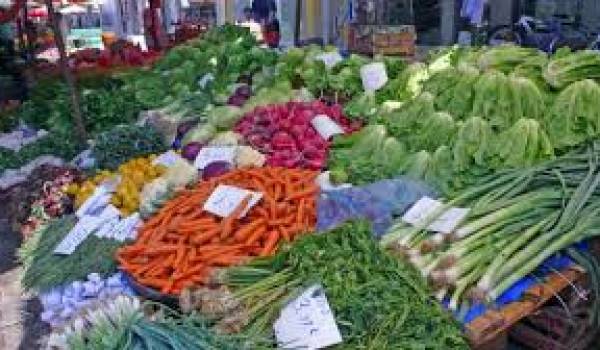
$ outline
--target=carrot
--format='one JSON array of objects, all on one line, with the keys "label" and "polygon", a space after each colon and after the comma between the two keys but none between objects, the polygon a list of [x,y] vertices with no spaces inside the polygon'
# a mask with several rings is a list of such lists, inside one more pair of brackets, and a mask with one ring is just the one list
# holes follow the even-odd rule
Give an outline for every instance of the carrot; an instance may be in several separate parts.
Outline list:
[{"label": "carrot", "polygon": [[253,233],[249,236],[245,243],[248,245],[252,245],[258,241],[263,234],[267,231],[267,227],[265,226],[260,226],[259,228],[255,229]]},{"label": "carrot", "polygon": [[260,226],[265,224],[265,220],[261,218],[257,219],[256,219],[243,227],[237,230],[234,234],[234,239],[238,242],[242,242],[247,240],[248,238],[252,233],[254,231],[260,227]]},{"label": "carrot", "polygon": [[212,240],[216,238],[218,242],[218,235],[221,229],[217,228],[215,229],[206,231],[193,237],[190,241],[194,244],[197,245],[201,245]]},{"label": "carrot", "polygon": [[211,265],[222,266],[227,266],[238,265],[238,264],[246,259],[247,258],[243,256],[233,255],[223,255],[215,257],[207,262],[207,263]]},{"label": "carrot", "polygon": [[270,255],[275,251],[276,245],[279,240],[279,232],[278,232],[274,230],[269,232],[265,241],[265,243],[259,255],[263,257]]},{"label": "carrot", "polygon": [[236,207],[222,222],[222,231],[220,237],[222,240],[230,236],[233,229],[233,224],[247,207],[249,203],[252,198],[252,194],[248,194]]},{"label": "carrot", "polygon": [[301,199],[299,203],[297,211],[296,222],[297,224],[301,224],[303,222],[304,216],[304,210],[305,200],[303,199]]},{"label": "carrot", "polygon": [[164,245],[160,246],[151,246],[147,247],[143,253],[140,253],[144,255],[151,256],[162,255],[175,253],[178,249],[176,245]]},{"label": "carrot", "polygon": [[289,201],[290,201],[307,197],[311,197],[317,193],[318,188],[315,184],[308,186],[305,188],[290,195],[284,200]]},{"label": "carrot", "polygon": [[283,226],[281,226],[278,228],[281,234],[281,235],[286,242],[290,242],[291,241],[291,237],[289,231]]}]

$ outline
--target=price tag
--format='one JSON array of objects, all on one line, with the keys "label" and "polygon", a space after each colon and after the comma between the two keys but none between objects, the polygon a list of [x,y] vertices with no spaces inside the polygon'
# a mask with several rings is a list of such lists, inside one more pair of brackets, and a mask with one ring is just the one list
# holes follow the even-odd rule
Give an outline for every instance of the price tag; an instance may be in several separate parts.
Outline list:
[{"label": "price tag", "polygon": [[153,161],[153,165],[161,165],[166,167],[169,168],[173,166],[180,160],[182,160],[181,156],[172,150],[171,150],[164,153],[158,157]]},{"label": "price tag", "polygon": [[[427,197],[423,197],[418,201],[406,212],[402,218],[404,222],[414,225],[418,225],[436,212],[439,212],[443,206],[442,202]],[[460,223],[469,213],[469,209],[465,208],[457,208],[453,207],[444,212],[432,223],[428,227],[429,230],[446,234],[453,232]]]},{"label": "price tag", "polygon": [[128,217],[122,220],[119,228],[116,233],[114,238],[119,241],[132,240],[136,238],[136,234],[138,227],[143,223],[138,212],[132,214]]},{"label": "price tag", "polygon": [[77,223],[69,233],[57,246],[54,251],[55,254],[69,255],[73,253],[80,244],[93,232],[104,222],[100,217],[85,216]]},{"label": "price tag", "polygon": [[337,65],[337,64],[343,60],[342,56],[337,52],[326,52],[328,53],[324,53],[317,56],[316,57],[317,60],[321,60],[325,65],[326,67],[330,69]]},{"label": "price tag", "polygon": [[107,190],[106,187],[98,186],[95,190],[93,195],[85,201],[77,211],[76,216],[80,219],[87,215],[99,214],[99,211],[106,207],[110,201],[111,195]]},{"label": "price tag", "polygon": [[280,347],[284,349],[319,349],[338,344],[342,342],[342,337],[324,292],[322,286],[318,285],[314,285],[309,288],[298,297],[286,305],[283,309],[278,319],[274,324],[274,329],[277,341]]},{"label": "price tag", "polygon": [[247,207],[241,213],[240,218],[246,215],[249,210],[260,201],[262,197],[262,193],[250,191],[233,186],[223,185],[219,185],[210,196],[205,203],[203,209],[213,214],[223,217],[229,216],[242,201],[250,194],[252,197]]},{"label": "price tag", "polygon": [[327,115],[322,114],[316,116],[311,120],[311,124],[323,139],[327,140],[331,138],[332,136],[340,134],[344,134],[344,130],[335,122]]},{"label": "price tag", "polygon": [[229,146],[225,147],[205,147],[201,149],[196,158],[194,163],[197,169],[203,169],[209,164],[216,161],[225,161],[233,164],[236,153],[237,147],[233,146]]},{"label": "price tag", "polygon": [[418,225],[443,206],[441,202],[425,196],[415,203],[402,217],[403,221],[412,225]]},{"label": "price tag", "polygon": [[464,208],[451,208],[445,212],[433,223],[429,227],[430,230],[441,233],[448,234],[452,233],[468,214],[470,209]]},{"label": "price tag", "polygon": [[95,231],[94,235],[99,238],[112,238],[113,231],[114,229],[119,223],[120,222],[119,217],[114,217],[104,222],[99,229]]},{"label": "price tag", "polygon": [[370,92],[376,91],[383,87],[387,83],[388,79],[385,64],[380,62],[376,62],[362,66],[360,72],[361,77],[365,91]]}]

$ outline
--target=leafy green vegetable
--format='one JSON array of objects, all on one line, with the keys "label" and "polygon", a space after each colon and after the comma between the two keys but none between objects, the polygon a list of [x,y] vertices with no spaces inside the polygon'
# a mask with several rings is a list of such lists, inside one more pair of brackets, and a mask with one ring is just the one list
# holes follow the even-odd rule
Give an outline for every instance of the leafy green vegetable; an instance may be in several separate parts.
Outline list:
[{"label": "leafy green vegetable", "polygon": [[373,238],[369,226],[362,222],[351,222],[324,234],[305,236],[289,248],[268,259],[258,260],[247,266],[227,270],[224,277],[226,284],[234,290],[234,296],[247,307],[250,322],[248,330],[259,334],[270,333],[272,322],[286,301],[311,284],[320,283],[323,287],[344,341],[331,349],[408,349],[412,348],[435,349],[468,349],[467,345],[456,322],[437,304],[430,301],[428,288],[418,273],[407,265],[382,252]]},{"label": "leafy green vegetable", "polygon": [[543,73],[544,78],[549,84],[555,88],[561,89],[574,82],[586,79],[600,79],[600,53],[593,51],[580,51],[566,55],[557,57],[551,60],[546,67]]},{"label": "leafy green vegetable", "polygon": [[561,149],[579,144],[589,139],[597,137],[600,133],[600,115],[598,111],[600,110],[600,86],[592,80],[586,79],[572,84],[557,96],[551,111],[548,116],[547,125],[551,140],[555,147]]},{"label": "leafy green vegetable", "polygon": [[157,154],[165,151],[167,147],[163,143],[161,135],[151,127],[142,127],[131,125],[121,125],[100,134],[94,139],[92,150],[93,154],[96,159],[96,166],[100,169],[106,169],[113,170],[130,159],[151,154]]},{"label": "leafy green vegetable", "polygon": [[31,263],[24,273],[22,280],[23,288],[30,290],[43,291],[78,280],[84,280],[89,273],[95,272],[105,276],[115,272],[117,267],[114,255],[117,249],[122,243],[115,240],[98,238],[93,235],[89,237],[70,255],[59,255],[52,253],[56,247],[75,225],[76,218],[71,215],[51,221],[44,231],[36,248],[32,255]]}]

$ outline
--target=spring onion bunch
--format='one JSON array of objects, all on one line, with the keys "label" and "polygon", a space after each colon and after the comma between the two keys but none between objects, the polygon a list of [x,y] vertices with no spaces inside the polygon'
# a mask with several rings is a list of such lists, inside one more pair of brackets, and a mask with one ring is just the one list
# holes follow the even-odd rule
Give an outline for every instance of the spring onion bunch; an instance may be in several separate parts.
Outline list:
[{"label": "spring onion bunch", "polygon": [[192,349],[223,350],[264,349],[265,347],[261,340],[253,341],[240,336],[228,336],[220,335],[212,331],[209,324],[196,314],[183,316],[162,306],[154,305],[150,303],[140,303],[139,299],[123,296],[119,296],[114,300],[99,304],[95,307],[84,312],[69,325],[63,329],[54,333],[50,336],[48,345],[59,349],[84,350],[126,350],[130,349],[185,350]]},{"label": "spring onion bunch", "polygon": [[[537,166],[518,170],[505,171],[486,179],[451,199],[445,205],[416,226],[411,227],[401,223],[396,224],[382,240],[381,245],[399,252],[412,262],[439,290],[438,297],[450,296],[450,309],[459,309],[461,305],[468,306],[470,301],[482,301],[493,302],[519,280],[532,273],[549,257],[577,243],[600,235],[600,143],[574,151],[564,156]],[[431,232],[426,228],[451,206],[467,207],[471,209],[466,218],[449,234]]]}]

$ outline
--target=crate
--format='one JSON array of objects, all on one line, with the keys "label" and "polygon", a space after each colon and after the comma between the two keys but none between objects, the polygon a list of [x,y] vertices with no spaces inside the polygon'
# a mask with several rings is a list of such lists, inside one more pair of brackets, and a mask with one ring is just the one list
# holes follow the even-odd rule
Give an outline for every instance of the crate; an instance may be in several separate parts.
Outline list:
[{"label": "crate", "polygon": [[416,49],[416,31],[414,26],[410,25],[393,26],[373,25],[360,25],[354,24],[349,27],[348,32],[348,47],[350,51],[363,54],[374,55],[378,54],[389,55],[414,56]]},{"label": "crate", "polygon": [[537,284],[529,289],[520,301],[509,304],[498,310],[491,309],[483,315],[477,318],[465,326],[466,335],[474,349],[488,350],[503,349],[503,346],[509,333],[518,322],[533,314],[539,309],[555,297],[557,293],[565,289],[570,288],[571,284],[583,278],[585,274],[580,268],[572,268],[563,271],[559,274],[553,274],[547,277],[544,284]]}]

